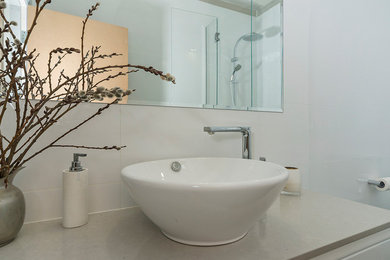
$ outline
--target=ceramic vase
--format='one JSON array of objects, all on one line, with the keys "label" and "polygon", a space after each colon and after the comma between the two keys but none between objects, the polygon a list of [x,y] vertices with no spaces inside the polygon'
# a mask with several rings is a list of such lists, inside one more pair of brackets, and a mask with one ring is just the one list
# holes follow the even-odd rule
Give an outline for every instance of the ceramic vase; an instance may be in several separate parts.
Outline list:
[{"label": "ceramic vase", "polygon": [[13,177],[10,176],[6,185],[5,178],[0,178],[0,247],[5,245],[9,243],[14,240],[21,228],[24,222],[25,214],[25,201],[24,196],[20,189],[12,184]]}]

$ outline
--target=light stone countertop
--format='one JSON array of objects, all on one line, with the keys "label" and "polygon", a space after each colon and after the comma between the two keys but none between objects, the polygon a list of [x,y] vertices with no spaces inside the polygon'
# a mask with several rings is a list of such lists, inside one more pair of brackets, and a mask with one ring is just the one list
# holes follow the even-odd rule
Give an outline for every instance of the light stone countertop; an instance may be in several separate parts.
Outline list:
[{"label": "light stone countertop", "polygon": [[209,247],[200,247],[183,245],[172,241],[164,237],[156,226],[149,221],[138,208],[127,209],[91,215],[88,224],[82,227],[73,229],[62,229],[60,220],[29,224],[24,225],[16,240],[0,249],[0,260],[11,260],[104,260],[130,259],[139,260],[181,260],[204,259],[243,260],[262,259],[267,260],[278,259],[307,259],[390,227],[390,211],[346,200],[308,191],[304,191],[301,197],[282,196],[271,208],[264,219],[258,222],[248,235],[238,242],[223,246]]}]

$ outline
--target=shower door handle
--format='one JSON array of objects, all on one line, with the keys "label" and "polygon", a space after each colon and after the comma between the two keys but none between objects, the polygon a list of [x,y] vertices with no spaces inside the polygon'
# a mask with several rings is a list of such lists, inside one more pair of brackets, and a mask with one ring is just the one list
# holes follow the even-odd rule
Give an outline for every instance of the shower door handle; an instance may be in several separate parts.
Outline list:
[{"label": "shower door handle", "polygon": [[217,32],[215,34],[215,41],[217,44],[220,40],[220,34],[221,33]]}]

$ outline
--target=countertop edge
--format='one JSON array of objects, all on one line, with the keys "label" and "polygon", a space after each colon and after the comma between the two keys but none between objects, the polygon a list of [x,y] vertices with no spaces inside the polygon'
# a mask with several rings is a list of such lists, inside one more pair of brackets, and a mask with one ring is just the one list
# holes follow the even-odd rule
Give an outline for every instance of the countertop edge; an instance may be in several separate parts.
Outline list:
[{"label": "countertop edge", "polygon": [[390,228],[390,222],[389,222],[379,226],[362,232],[346,238],[316,249],[292,258],[289,260],[305,260],[319,256],[346,245],[350,243],[354,242],[372,235]]}]

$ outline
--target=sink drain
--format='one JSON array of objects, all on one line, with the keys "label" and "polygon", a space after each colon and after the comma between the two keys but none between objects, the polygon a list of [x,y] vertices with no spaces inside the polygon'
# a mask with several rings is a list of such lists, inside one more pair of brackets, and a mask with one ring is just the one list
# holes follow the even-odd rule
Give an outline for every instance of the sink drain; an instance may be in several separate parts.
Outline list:
[{"label": "sink drain", "polygon": [[171,168],[174,172],[178,172],[180,171],[182,167],[180,163],[176,161],[171,164]]}]

